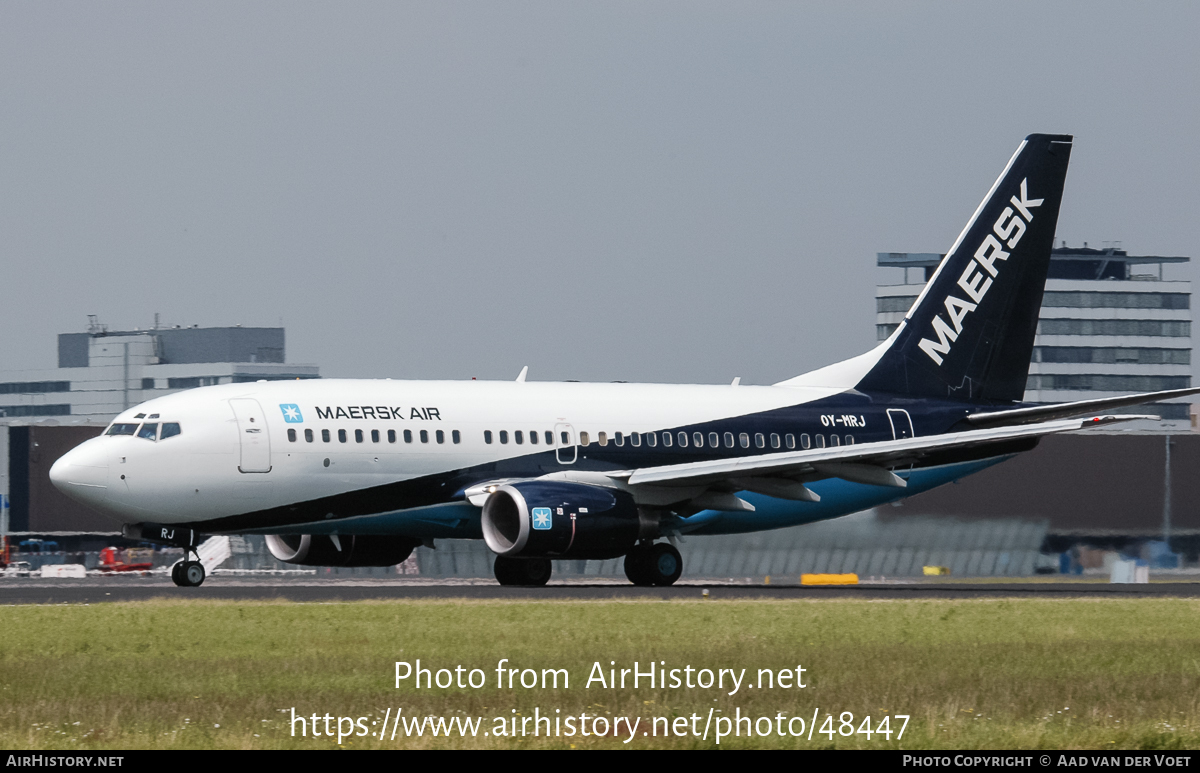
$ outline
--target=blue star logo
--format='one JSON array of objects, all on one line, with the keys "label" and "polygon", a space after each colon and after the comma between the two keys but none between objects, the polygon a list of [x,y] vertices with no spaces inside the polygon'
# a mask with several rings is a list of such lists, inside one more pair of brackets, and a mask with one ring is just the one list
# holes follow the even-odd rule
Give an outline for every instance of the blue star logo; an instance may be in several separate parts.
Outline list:
[{"label": "blue star logo", "polygon": [[533,520],[532,527],[536,530],[549,530],[552,525],[552,516],[550,508],[542,507],[537,507],[532,509],[532,516]]},{"label": "blue star logo", "polygon": [[299,406],[296,404],[279,404],[286,423],[303,423],[303,418]]}]

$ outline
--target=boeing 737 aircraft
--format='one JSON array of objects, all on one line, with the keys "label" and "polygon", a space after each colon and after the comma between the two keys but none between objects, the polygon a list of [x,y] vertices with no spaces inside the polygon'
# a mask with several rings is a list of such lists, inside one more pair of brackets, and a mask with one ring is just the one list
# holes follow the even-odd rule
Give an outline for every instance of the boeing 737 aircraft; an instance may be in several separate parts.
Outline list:
[{"label": "boeing 737 aircraft", "polygon": [[51,481],[67,495],[122,520],[126,536],[185,547],[188,557],[171,572],[178,586],[198,586],[205,569],[193,556],[201,534],[263,534],[279,561],[316,566],[389,566],[403,561],[417,545],[447,538],[482,538],[495,554],[495,576],[502,585],[542,585],[550,578],[553,559],[605,559],[623,556],[627,578],[639,585],[670,585],[681,575],[682,561],[672,538],[774,529],[846,515],[940,486],[1030,450],[1042,436],[1130,419],[1096,412],[1199,392],[1196,388],[1052,405],[1022,403],[1073,137],[1033,134],[1022,142],[896,331],[866,354],[769,386],[546,383],[517,382],[352,380],[279,381],[202,387],[153,399],[120,414],[104,434],[68,451],[50,470]]}]

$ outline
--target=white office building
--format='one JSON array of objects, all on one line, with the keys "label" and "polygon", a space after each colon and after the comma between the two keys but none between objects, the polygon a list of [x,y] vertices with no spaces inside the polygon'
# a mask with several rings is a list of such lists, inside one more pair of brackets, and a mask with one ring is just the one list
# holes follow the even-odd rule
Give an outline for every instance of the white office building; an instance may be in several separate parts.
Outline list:
[{"label": "white office building", "polygon": [[285,363],[284,328],[245,328],[155,327],[142,330],[110,331],[93,319],[87,332],[58,335],[58,368],[41,370],[0,371],[0,418],[62,417],[69,422],[106,423],[124,409],[146,400],[183,389],[215,384],[319,377],[318,366]]},{"label": "white office building", "polygon": [[[1191,386],[1190,281],[1164,280],[1163,265],[1189,262],[1189,257],[1131,256],[1117,245],[1097,249],[1085,247],[1053,249],[1024,400],[1037,403],[1054,403]],[[878,266],[903,269],[904,283],[876,286],[878,340],[886,339],[897,327],[944,255],[933,253],[877,253]],[[1114,412],[1159,414],[1164,420],[1189,420],[1191,398],[1139,407]]]}]

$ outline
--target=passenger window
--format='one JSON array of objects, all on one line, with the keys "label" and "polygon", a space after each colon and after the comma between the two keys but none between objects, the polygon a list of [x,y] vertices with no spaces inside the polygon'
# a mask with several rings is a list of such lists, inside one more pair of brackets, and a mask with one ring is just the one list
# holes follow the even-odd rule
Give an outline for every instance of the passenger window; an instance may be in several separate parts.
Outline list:
[{"label": "passenger window", "polygon": [[739,442],[742,448],[749,448],[750,444],[750,439],[748,433],[739,433]]},{"label": "passenger window", "polygon": [[485,444],[492,444],[493,440],[492,432],[489,430],[484,430],[484,436]]},{"label": "passenger window", "polygon": [[395,443],[397,438],[395,430],[389,429],[387,432],[387,438],[389,443]]},{"label": "passenger window", "polygon": [[347,443],[347,433],[345,429],[338,429],[338,438],[339,442],[343,443]]},{"label": "passenger window", "polygon": [[529,438],[530,444],[534,445],[538,444],[538,431],[529,431]]},{"label": "passenger window", "polygon": [[406,429],[403,432],[404,441],[407,443],[413,443],[413,435],[411,430]]},{"label": "passenger window", "polygon": [[544,432],[545,444],[549,446],[553,445],[553,432],[548,430]]},{"label": "passenger window", "polygon": [[725,447],[730,448],[734,447],[734,435],[730,432],[725,432],[724,435],[724,441]]},{"label": "passenger window", "polygon": [[[179,423],[172,422],[168,423],[163,423],[159,440],[164,440],[170,437],[176,436],[181,434],[181,427]],[[311,442],[311,431],[307,431],[310,433],[309,439]]]},{"label": "passenger window", "polygon": [[785,435],[785,444],[788,449],[795,449],[796,446],[795,437],[793,434],[789,433]]},{"label": "passenger window", "polygon": [[435,431],[435,439],[438,444],[444,444],[445,440],[445,436],[444,431],[439,429]]},{"label": "passenger window", "polygon": [[770,438],[770,443],[772,448],[776,449],[780,448],[781,444],[780,436],[776,433],[771,433]]},{"label": "passenger window", "polygon": [[138,424],[132,424],[125,423],[121,424],[113,424],[106,433],[108,435],[134,435],[138,427]]},{"label": "passenger window", "polygon": [[693,445],[698,448],[704,448],[704,434],[700,432],[695,432],[692,437]]},{"label": "passenger window", "polygon": [[145,423],[136,435],[140,438],[147,439],[154,441],[155,439],[156,441],[158,424],[156,423]]},{"label": "passenger window", "polygon": [[569,432],[563,431],[560,433],[561,443],[564,447],[570,445],[570,437]]},{"label": "passenger window", "polygon": [[322,429],[322,438],[323,442],[327,443],[331,442],[331,437],[330,430],[326,429]]},{"label": "passenger window", "polygon": [[455,444],[460,444],[461,440],[460,430],[452,430],[452,442]]},{"label": "passenger window", "polygon": [[845,444],[848,445],[853,445],[854,443],[854,439],[852,435],[846,435],[845,438]]},{"label": "passenger window", "polygon": [[630,433],[630,437],[631,445],[635,447],[640,447],[641,443],[641,437],[640,433],[634,432]]},{"label": "passenger window", "polygon": [[755,433],[755,444],[757,448],[765,448],[765,439],[763,433]]},{"label": "passenger window", "polygon": [[687,433],[682,431],[677,433],[677,438],[679,447],[684,448],[688,447],[688,438]]},{"label": "passenger window", "polygon": [[287,435],[289,442],[297,442],[297,434],[295,428],[289,428],[287,431]]},{"label": "passenger window", "polygon": [[355,429],[355,439],[358,444],[364,442],[364,432],[360,429]]},{"label": "passenger window", "polygon": [[835,434],[831,434],[830,439],[830,443],[831,447],[836,447],[840,446],[840,438]]},{"label": "passenger window", "polygon": [[377,430],[371,430],[371,439],[373,443],[379,443],[381,438],[380,437],[380,432]]},{"label": "passenger window", "polygon": [[515,444],[523,444],[524,440],[524,436],[523,431],[518,430],[514,432],[514,440]]},{"label": "passenger window", "polygon": [[816,434],[816,448],[825,448],[825,438],[823,434]]},{"label": "passenger window", "polygon": [[607,432],[602,431],[598,433],[598,442],[600,446],[607,446],[608,442]]},{"label": "passenger window", "polygon": [[806,450],[810,448],[811,444],[810,436],[806,433],[802,433],[800,436],[800,440],[801,448]]},{"label": "passenger window", "polygon": [[624,446],[625,436],[620,431],[615,433],[614,441],[617,446],[620,447]]},{"label": "passenger window", "polygon": [[420,443],[429,443],[429,438],[428,431],[423,429],[424,430],[420,430]]},{"label": "passenger window", "polygon": [[664,447],[671,447],[673,443],[672,436],[670,432],[662,432],[662,438]]},{"label": "passenger window", "polygon": [[657,434],[652,432],[650,433],[645,433],[643,436],[645,440],[648,447],[655,447],[657,443]]},{"label": "passenger window", "polygon": [[580,445],[586,447],[590,441],[588,432],[584,431],[579,433],[580,441]]},{"label": "passenger window", "polygon": [[508,444],[508,432],[502,429],[499,433],[499,439],[501,444]]},{"label": "passenger window", "polygon": [[[304,429],[305,441],[310,443],[314,442],[314,434],[312,429]],[[168,429],[169,425],[164,425],[163,434],[165,436]]]}]

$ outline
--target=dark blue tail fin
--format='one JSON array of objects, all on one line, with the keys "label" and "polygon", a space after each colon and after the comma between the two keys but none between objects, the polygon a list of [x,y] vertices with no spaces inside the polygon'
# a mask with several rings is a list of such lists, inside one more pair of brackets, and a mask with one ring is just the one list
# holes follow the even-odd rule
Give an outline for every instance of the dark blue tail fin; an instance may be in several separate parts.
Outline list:
[{"label": "dark blue tail fin", "polygon": [[1072,143],[1072,136],[1035,134],[1026,137],[891,339],[888,348],[856,387],[860,390],[977,401],[1019,401],[1023,397]]}]

